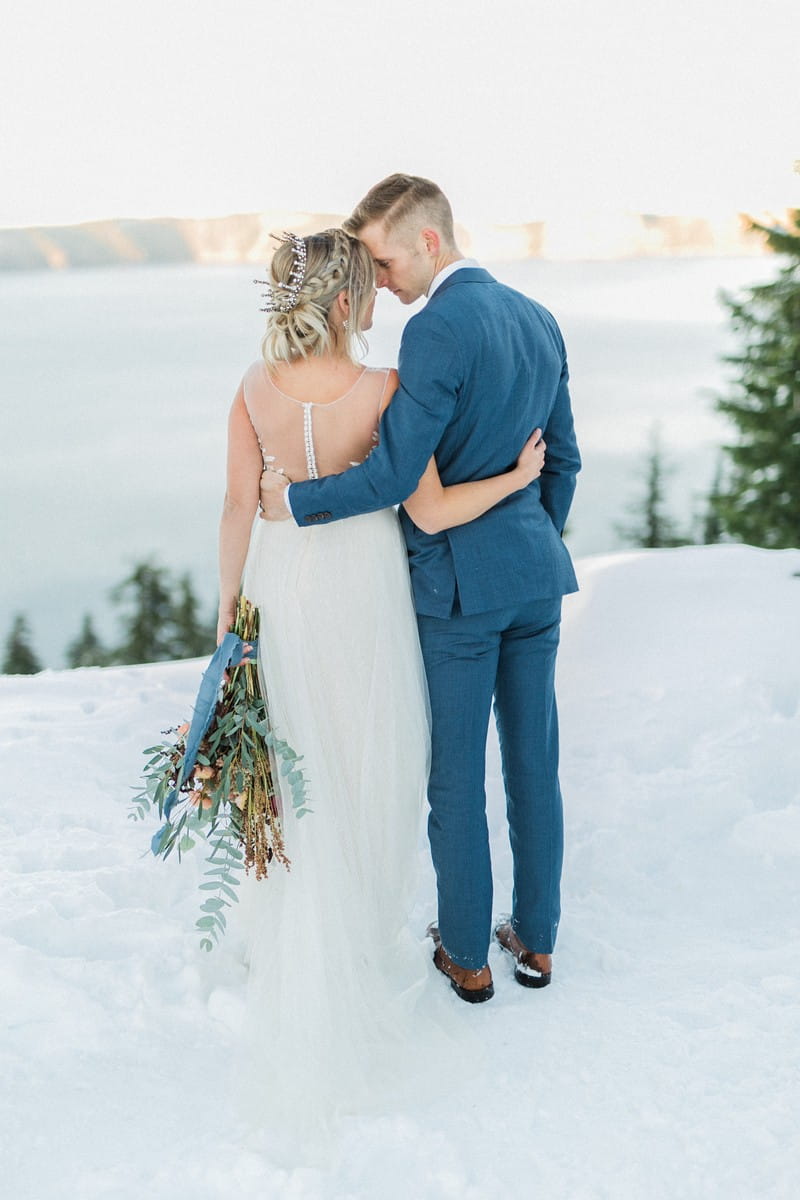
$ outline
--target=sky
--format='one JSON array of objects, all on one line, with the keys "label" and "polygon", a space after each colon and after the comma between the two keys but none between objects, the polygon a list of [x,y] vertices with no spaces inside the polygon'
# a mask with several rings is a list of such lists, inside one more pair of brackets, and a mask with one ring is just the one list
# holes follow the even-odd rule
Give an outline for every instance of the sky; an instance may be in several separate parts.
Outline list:
[{"label": "sky", "polygon": [[763,0],[757,7],[717,0],[640,1],[530,0],[369,0],[193,1],[30,0],[5,17],[0,53],[0,227],[63,223],[122,216],[209,216],[264,209],[346,213],[372,183],[397,170],[434,177],[449,194],[463,222],[514,223],[597,209],[704,215],[800,207],[797,58],[800,12],[793,0]]}]

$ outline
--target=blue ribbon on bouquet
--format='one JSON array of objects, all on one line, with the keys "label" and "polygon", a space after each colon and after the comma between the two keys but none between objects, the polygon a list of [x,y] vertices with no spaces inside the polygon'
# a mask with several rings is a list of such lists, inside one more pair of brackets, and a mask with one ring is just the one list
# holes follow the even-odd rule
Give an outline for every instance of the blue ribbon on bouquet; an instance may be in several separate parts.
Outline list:
[{"label": "blue ribbon on bouquet", "polygon": [[[225,671],[232,667],[237,667],[245,663],[255,663],[257,656],[258,638],[246,643],[238,634],[229,631],[223,638],[203,674],[194,708],[190,728],[188,732],[184,759],[175,787],[166,798],[163,811],[167,821],[155,834],[151,840],[151,850],[155,855],[159,853],[162,840],[169,827],[169,817],[178,798],[181,784],[192,773],[200,744],[213,718]],[[244,650],[246,644],[253,648],[245,655]]]}]

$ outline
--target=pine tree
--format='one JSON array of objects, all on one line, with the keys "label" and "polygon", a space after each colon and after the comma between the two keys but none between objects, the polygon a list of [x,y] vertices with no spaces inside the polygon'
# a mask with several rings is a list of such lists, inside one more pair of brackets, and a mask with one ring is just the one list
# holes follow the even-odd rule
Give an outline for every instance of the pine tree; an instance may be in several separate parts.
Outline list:
[{"label": "pine tree", "polygon": [[111,661],[118,663],[144,663],[174,659],[174,636],[173,606],[168,575],[165,569],[146,561],[135,566],[130,576],[111,591],[111,601],[117,606],[128,606],[121,619],[124,641],[111,653]]},{"label": "pine tree", "polygon": [[199,615],[199,605],[188,573],[183,574],[176,582],[166,569],[147,561],[136,564],[130,576],[110,592],[112,603],[125,608],[121,620],[123,639],[121,645],[106,653],[104,661],[122,664],[163,661],[208,655],[213,650],[216,627],[203,622]]},{"label": "pine tree", "polygon": [[800,547],[800,320],[800,209],[792,211],[787,227],[768,227],[751,220],[750,227],[764,234],[770,247],[788,260],[774,281],[747,289],[741,300],[726,294],[723,298],[730,312],[732,326],[743,342],[741,351],[725,358],[738,372],[728,394],[717,399],[717,408],[737,426],[738,441],[723,448],[730,461],[727,483],[713,504],[727,533],[736,539],[769,548]]},{"label": "pine tree", "polygon": [[188,658],[206,655],[213,651],[216,629],[202,622],[198,612],[198,601],[193,589],[190,577],[187,572],[178,579],[177,592],[173,607],[174,636],[172,656],[176,658]]},{"label": "pine tree", "polygon": [[690,540],[680,535],[674,521],[666,509],[666,479],[675,469],[665,463],[658,427],[654,427],[650,434],[650,448],[647,455],[644,473],[645,493],[643,500],[629,505],[628,509],[634,520],[630,523],[617,524],[615,528],[617,533],[627,544],[648,548],[672,547],[686,544]]},{"label": "pine tree", "polygon": [[35,674],[42,670],[42,666],[30,645],[30,633],[26,619],[23,614],[19,613],[14,616],[11,632],[6,643],[2,674]]},{"label": "pine tree", "polygon": [[106,665],[110,656],[103,646],[93,626],[91,615],[87,613],[84,617],[82,626],[79,635],[67,648],[66,653],[67,665],[72,668]]},{"label": "pine tree", "polygon": [[700,516],[700,543],[706,545],[719,543],[722,539],[724,531],[722,522],[719,512],[719,502],[723,492],[723,465],[721,457],[717,463],[710,492],[707,497],[705,512]]}]

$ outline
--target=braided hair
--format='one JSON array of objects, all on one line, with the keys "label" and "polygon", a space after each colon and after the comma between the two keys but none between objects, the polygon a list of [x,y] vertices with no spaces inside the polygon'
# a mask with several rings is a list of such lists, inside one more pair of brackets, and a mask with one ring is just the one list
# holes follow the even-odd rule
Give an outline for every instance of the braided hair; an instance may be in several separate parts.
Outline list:
[{"label": "braided hair", "polygon": [[[262,355],[268,367],[281,362],[290,362],[331,352],[355,360],[359,349],[365,352],[366,344],[363,334],[363,322],[372,297],[375,278],[373,262],[365,246],[357,239],[338,227],[305,237],[306,259],[305,273],[294,307],[285,312],[277,311],[269,312],[261,347]],[[282,242],[276,250],[270,265],[271,282],[278,286],[288,283],[295,259],[291,243]],[[347,330],[330,320],[336,298],[343,290],[348,295],[350,311]]]}]

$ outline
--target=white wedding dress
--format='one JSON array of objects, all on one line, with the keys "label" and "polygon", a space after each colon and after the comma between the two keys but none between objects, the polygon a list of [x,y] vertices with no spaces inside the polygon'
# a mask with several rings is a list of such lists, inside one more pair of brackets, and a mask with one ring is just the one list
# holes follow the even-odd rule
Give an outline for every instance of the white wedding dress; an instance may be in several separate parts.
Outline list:
[{"label": "white wedding dress", "polygon": [[[249,1114],[291,1146],[313,1138],[345,1113],[376,1109],[412,1078],[415,1055],[429,1059],[417,1005],[431,977],[430,945],[408,930],[430,746],[426,690],[404,544],[395,510],[390,509],[321,526],[299,527],[292,521],[255,521],[242,590],[260,609],[260,663],[273,727],[303,758],[312,813],[296,819],[289,795],[284,798],[284,835],[291,871],[274,864],[266,881],[246,880],[243,911],[250,943],[247,1015],[243,1039],[245,1070],[241,1080]],[[244,397],[266,464],[296,480],[341,471],[365,457],[377,440],[378,416],[388,372],[365,369],[352,389],[331,404],[304,404],[276,389],[262,363],[255,363],[243,378]]]}]

